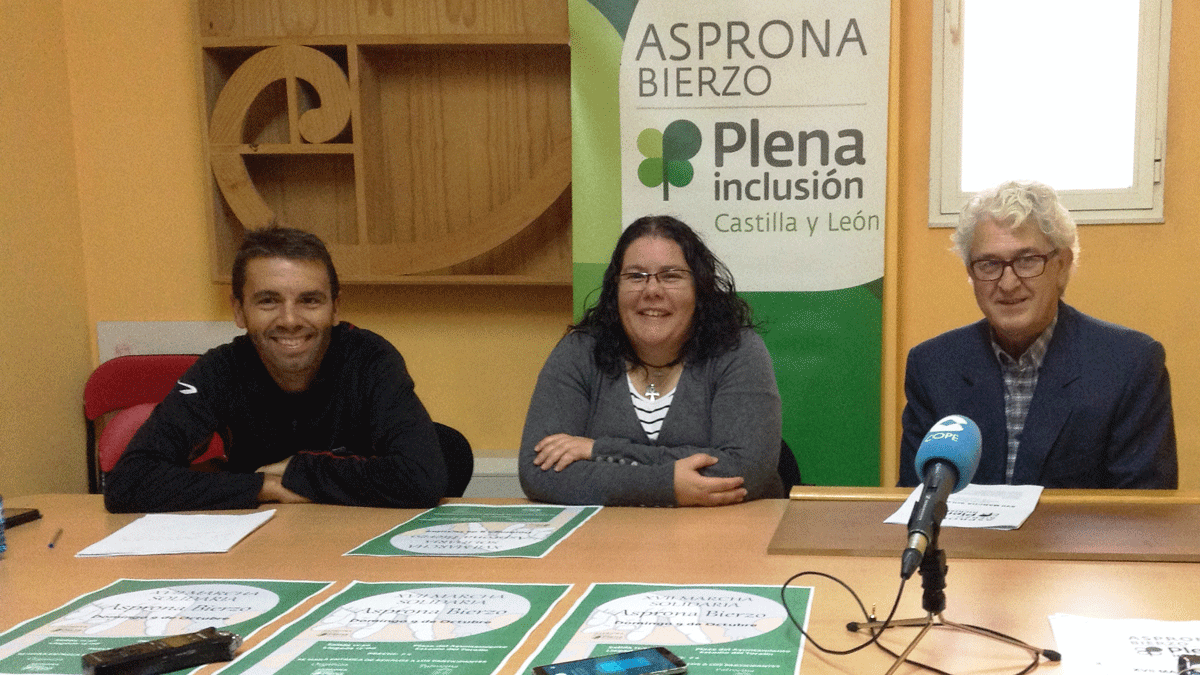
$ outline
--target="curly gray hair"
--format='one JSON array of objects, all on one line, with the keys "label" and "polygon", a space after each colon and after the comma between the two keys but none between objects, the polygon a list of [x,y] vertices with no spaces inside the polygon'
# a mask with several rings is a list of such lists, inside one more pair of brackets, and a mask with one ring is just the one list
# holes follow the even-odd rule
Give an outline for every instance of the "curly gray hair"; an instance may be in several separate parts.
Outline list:
[{"label": "curly gray hair", "polygon": [[1037,181],[1013,180],[979,192],[970,199],[961,213],[957,227],[951,236],[954,249],[966,264],[970,264],[970,253],[976,226],[984,220],[993,220],[999,224],[1007,224],[1014,229],[1028,222],[1034,225],[1047,236],[1056,249],[1070,249],[1073,254],[1073,267],[1078,264],[1080,252],[1076,224],[1069,212],[1058,200],[1057,194],[1053,188]]}]

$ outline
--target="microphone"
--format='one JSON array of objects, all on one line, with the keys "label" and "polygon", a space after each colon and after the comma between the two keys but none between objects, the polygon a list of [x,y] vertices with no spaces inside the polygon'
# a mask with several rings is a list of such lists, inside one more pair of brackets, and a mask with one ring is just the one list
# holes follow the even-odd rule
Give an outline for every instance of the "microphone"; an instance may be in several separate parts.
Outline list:
[{"label": "microphone", "polygon": [[908,525],[909,531],[907,547],[902,554],[901,578],[908,579],[918,569],[932,536],[934,527],[940,524],[947,512],[947,499],[950,494],[961,490],[969,484],[978,467],[981,451],[981,436],[978,426],[969,418],[959,415],[949,415],[936,422],[923,439],[916,456],[915,465],[917,474],[923,478],[924,488],[912,511]]}]

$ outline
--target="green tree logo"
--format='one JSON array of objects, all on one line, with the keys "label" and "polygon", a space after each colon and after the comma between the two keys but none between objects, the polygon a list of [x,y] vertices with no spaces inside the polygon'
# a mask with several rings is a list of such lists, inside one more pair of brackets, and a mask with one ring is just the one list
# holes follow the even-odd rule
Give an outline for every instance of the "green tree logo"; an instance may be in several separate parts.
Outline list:
[{"label": "green tree logo", "polygon": [[641,183],[648,187],[656,187],[662,184],[664,201],[669,200],[669,186],[683,187],[690,184],[694,176],[694,169],[689,160],[697,154],[702,144],[702,137],[699,129],[693,122],[686,120],[676,120],[668,125],[663,132],[650,128],[643,130],[637,138],[637,147],[646,159],[641,162],[638,168],[638,177]]}]

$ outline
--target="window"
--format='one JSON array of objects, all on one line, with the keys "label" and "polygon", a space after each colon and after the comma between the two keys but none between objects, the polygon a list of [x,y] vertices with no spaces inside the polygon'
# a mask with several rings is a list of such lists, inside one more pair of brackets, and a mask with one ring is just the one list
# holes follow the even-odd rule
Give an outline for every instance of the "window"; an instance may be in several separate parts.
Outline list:
[{"label": "window", "polygon": [[1163,168],[1171,0],[957,0],[934,0],[934,61],[931,132],[930,226],[954,226],[962,206],[972,193],[1010,178],[1033,178],[1054,186],[1079,223],[1162,222]]}]

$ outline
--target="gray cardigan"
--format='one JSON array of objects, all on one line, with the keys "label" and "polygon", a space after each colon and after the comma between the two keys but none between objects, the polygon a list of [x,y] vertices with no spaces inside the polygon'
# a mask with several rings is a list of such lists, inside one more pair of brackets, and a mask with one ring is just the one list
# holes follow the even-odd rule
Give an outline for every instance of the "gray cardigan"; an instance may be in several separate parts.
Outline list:
[{"label": "gray cardigan", "polygon": [[[701,452],[718,458],[718,463],[702,471],[709,476],[743,476],[748,499],[783,497],[783,489],[778,473],[781,431],[781,403],[769,354],[760,336],[743,328],[740,348],[704,362],[686,364],[657,440],[649,440],[635,415],[625,375],[613,378],[601,372],[594,361],[594,338],[577,332],[566,335],[553,350],[540,373],[525,422],[519,458],[519,478],[528,498],[552,503],[659,506],[676,504],[674,489],[674,461]],[[560,472],[541,469],[534,464],[535,446],[542,439],[557,432],[594,439],[592,461],[576,461]]]}]

